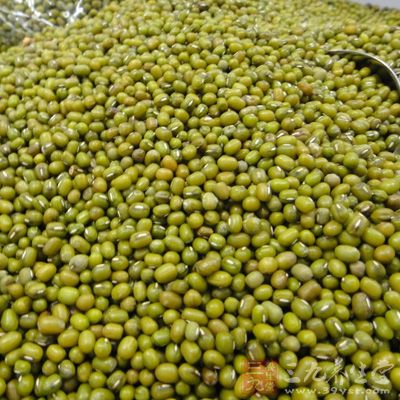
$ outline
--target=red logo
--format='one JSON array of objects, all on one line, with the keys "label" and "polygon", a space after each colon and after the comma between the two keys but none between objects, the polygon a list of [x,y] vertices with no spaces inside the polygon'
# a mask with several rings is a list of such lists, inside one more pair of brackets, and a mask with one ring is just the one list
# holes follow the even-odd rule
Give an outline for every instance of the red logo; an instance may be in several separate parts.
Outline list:
[{"label": "red logo", "polygon": [[273,360],[266,360],[260,361],[246,360],[244,368],[244,373],[242,374],[243,390],[246,392],[254,391],[264,395],[272,395],[277,393],[278,389],[278,375],[279,371],[277,362]]}]

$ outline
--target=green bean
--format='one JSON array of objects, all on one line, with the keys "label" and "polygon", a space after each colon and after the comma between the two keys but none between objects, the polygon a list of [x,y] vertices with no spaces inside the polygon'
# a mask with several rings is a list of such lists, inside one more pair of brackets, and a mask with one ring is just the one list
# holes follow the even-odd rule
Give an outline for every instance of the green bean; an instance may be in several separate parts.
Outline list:
[{"label": "green bean", "polygon": [[[148,400],[213,398],[230,399],[280,398],[377,399],[374,389],[386,390],[384,397],[396,399],[400,390],[397,345],[400,327],[400,221],[399,96],[392,83],[369,61],[329,52],[333,49],[355,50],[376,55],[396,69],[399,46],[399,11],[347,3],[343,0],[329,2],[249,0],[245,2],[147,0],[141,3],[82,0],[78,11],[68,2],[50,5],[44,0],[32,8],[2,0],[0,87],[0,354],[0,398],[27,398]],[[392,365],[380,381],[372,371],[384,363]],[[273,374],[271,387],[262,387],[256,376],[266,377]],[[360,384],[358,370],[364,371],[365,384]],[[5,51],[4,40],[17,45]]]},{"label": "green bean", "polygon": [[18,347],[22,340],[22,336],[19,332],[15,331],[12,331],[0,336],[1,352],[2,355],[6,354],[15,349]]}]

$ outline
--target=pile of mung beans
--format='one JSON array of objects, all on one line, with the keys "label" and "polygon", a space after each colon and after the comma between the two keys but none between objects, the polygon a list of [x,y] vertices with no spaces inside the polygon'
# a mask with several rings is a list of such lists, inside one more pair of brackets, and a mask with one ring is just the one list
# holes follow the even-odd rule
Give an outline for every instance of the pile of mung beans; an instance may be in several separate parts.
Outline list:
[{"label": "pile of mung beans", "polygon": [[400,58],[400,11],[358,5],[342,0],[122,0],[63,27],[47,28],[31,37],[25,46],[15,46],[0,54],[0,400],[195,400],[199,399],[304,400],[398,400],[400,390],[400,98],[390,81],[367,63],[328,54],[328,49],[349,48],[367,51],[396,67]]},{"label": "pile of mung beans", "polygon": [[22,41],[28,42],[30,37],[36,32],[42,31],[46,27],[51,26],[53,27],[62,26],[75,20],[85,15],[96,15],[97,11],[107,4],[109,0],[0,0],[0,51],[7,49],[7,47],[17,44]]}]

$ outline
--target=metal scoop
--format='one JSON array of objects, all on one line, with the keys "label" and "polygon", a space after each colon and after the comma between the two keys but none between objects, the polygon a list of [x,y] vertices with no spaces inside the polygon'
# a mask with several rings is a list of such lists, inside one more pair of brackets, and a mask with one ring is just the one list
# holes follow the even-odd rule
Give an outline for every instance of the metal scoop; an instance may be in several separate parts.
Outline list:
[{"label": "metal scoop", "polygon": [[391,78],[394,83],[400,96],[400,79],[395,70],[388,64],[379,58],[375,56],[365,52],[356,50],[329,50],[326,52],[330,54],[347,55],[351,55],[356,56],[372,61],[377,64],[384,68],[387,73]]}]

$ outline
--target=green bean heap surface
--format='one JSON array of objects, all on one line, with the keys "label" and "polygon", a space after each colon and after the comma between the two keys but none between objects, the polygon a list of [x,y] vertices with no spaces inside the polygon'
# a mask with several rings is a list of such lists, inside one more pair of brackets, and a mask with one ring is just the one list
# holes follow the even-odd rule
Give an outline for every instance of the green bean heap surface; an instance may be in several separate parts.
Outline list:
[{"label": "green bean heap surface", "polygon": [[400,11],[358,5],[342,0],[321,1],[313,0],[123,0],[64,27],[43,29],[22,46],[11,47],[0,56],[0,400],[165,400],[170,399],[397,400],[400,390],[400,95],[374,66],[327,54],[329,49],[350,48],[369,52],[398,68],[400,48]]},{"label": "green bean heap surface", "polygon": [[36,32],[43,30],[46,26],[62,26],[79,18],[87,14],[91,15],[95,15],[98,10],[109,2],[106,0],[9,0],[0,0],[0,50],[4,50],[11,45],[14,45],[31,36]]}]

